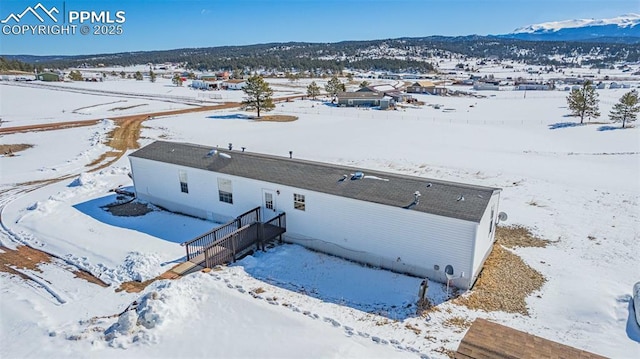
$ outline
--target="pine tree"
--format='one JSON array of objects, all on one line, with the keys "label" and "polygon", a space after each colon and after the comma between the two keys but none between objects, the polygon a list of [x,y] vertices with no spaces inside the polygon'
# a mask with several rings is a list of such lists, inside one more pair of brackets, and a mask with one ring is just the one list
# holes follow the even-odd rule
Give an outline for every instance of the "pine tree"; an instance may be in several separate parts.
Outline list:
[{"label": "pine tree", "polygon": [[625,93],[613,107],[611,111],[609,116],[611,121],[616,122],[622,122],[622,128],[625,128],[625,124],[628,122],[632,122],[636,120],[638,112],[640,112],[640,106],[638,94],[637,90],[632,90],[632,91]]},{"label": "pine tree", "polygon": [[599,117],[601,115],[598,111],[598,95],[595,90],[590,81],[586,81],[581,88],[572,90],[566,99],[573,116],[580,116],[580,123],[582,124],[585,116],[590,119]]},{"label": "pine tree", "polygon": [[362,81],[359,86],[361,88],[365,88],[369,86],[370,84],[369,82],[365,80],[366,81]]},{"label": "pine tree", "polygon": [[243,92],[247,95],[242,103],[242,109],[251,111],[256,109],[257,113],[257,117],[260,118],[260,111],[272,111],[275,107],[272,99],[273,91],[260,75],[256,75],[249,78],[246,82]]},{"label": "pine tree", "polygon": [[175,74],[173,78],[172,77],[172,82],[177,86],[182,86],[183,82],[182,78],[179,74]]},{"label": "pine tree", "polygon": [[143,80],[143,76],[141,72],[139,71],[137,71],[134,76],[135,79],[138,80]]},{"label": "pine tree", "polygon": [[320,94],[320,89],[318,85],[317,85],[315,81],[313,81],[307,88],[307,95],[313,99],[315,100],[317,96],[321,95]]},{"label": "pine tree", "polygon": [[156,77],[156,75],[151,69],[149,73],[150,81],[153,83],[155,83],[157,75]]},{"label": "pine tree", "polygon": [[326,92],[330,94],[334,97],[336,96],[338,92],[344,92],[345,90],[345,85],[335,76],[334,76],[326,83],[325,88]]},{"label": "pine tree", "polygon": [[75,71],[71,71],[68,76],[73,81],[82,81],[83,79],[81,72],[77,70]]}]

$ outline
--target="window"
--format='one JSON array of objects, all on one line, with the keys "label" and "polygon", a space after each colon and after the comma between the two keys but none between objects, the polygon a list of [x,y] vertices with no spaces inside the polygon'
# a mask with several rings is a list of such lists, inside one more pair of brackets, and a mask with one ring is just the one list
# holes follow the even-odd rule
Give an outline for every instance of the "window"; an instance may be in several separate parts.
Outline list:
[{"label": "window", "polygon": [[179,177],[181,192],[184,193],[188,193],[188,186],[187,173],[184,171],[180,170],[179,173]]},{"label": "window", "polygon": [[219,201],[231,204],[233,204],[232,184],[231,180],[220,178],[218,178]]},{"label": "window", "polygon": [[305,196],[300,194],[295,194],[294,192],[294,208],[303,211],[305,211]]},{"label": "window", "polygon": [[265,192],[265,208],[267,209],[274,210],[273,194],[269,192]]}]

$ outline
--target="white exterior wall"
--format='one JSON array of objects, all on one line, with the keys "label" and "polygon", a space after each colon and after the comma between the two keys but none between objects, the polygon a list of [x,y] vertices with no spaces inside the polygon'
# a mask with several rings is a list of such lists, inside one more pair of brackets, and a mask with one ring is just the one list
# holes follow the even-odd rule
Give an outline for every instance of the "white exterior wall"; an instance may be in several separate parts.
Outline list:
[{"label": "white exterior wall", "polygon": [[[477,278],[487,257],[489,255],[495,240],[495,229],[499,212],[498,207],[500,191],[496,191],[492,196],[478,226],[475,243],[473,263],[473,282]],[[491,216],[493,209],[493,217]]]},{"label": "white exterior wall", "polygon": [[[247,179],[228,175],[219,174],[209,171],[133,157],[130,157],[132,171],[137,197],[141,200],[150,202],[173,211],[211,220],[220,223],[224,223],[251,209],[255,208],[262,203],[262,195],[260,190]],[[233,204],[219,202],[217,177],[231,179],[233,190]],[[181,193],[179,177],[179,170],[187,172],[188,193]]]},{"label": "white exterior wall", "polygon": [[210,85],[216,84],[214,83],[209,81],[199,80],[192,80],[191,85],[192,88],[200,89],[204,89],[206,90],[210,89]]},{"label": "white exterior wall", "polygon": [[228,89],[233,90],[239,90],[243,89],[246,85],[246,82],[243,82],[239,83],[225,83]]},{"label": "white exterior wall", "polygon": [[[442,282],[447,281],[444,272],[445,265],[453,265],[455,277],[464,271],[465,278],[454,279],[453,284],[458,287],[467,288],[471,285],[470,275],[473,256],[473,242],[475,238],[477,223],[470,222],[394,207],[309,191],[300,191],[306,198],[306,211],[286,208],[287,218],[287,231],[284,236],[287,241],[298,243],[318,250],[372,265],[431,279]],[[434,270],[434,265],[439,265],[439,271]]]},{"label": "white exterior wall", "polygon": [[[444,272],[446,265],[453,265],[455,277],[464,272],[464,277],[452,280],[454,287],[469,288],[472,283],[472,264],[475,260],[473,250],[478,224],[471,222],[316,192],[250,179],[138,158],[130,157],[133,177],[138,198],[171,210],[223,223],[257,206],[263,206],[263,189],[280,192],[274,196],[276,210],[286,212],[287,230],[284,236],[287,241],[300,244],[307,247],[357,261],[442,282],[447,281]],[[218,201],[217,177],[231,179],[233,188],[233,205]],[[305,212],[294,208],[293,193],[305,195]],[[180,189],[179,170],[187,172],[189,193],[182,193]],[[434,265],[439,265],[439,270],[434,270]]]}]

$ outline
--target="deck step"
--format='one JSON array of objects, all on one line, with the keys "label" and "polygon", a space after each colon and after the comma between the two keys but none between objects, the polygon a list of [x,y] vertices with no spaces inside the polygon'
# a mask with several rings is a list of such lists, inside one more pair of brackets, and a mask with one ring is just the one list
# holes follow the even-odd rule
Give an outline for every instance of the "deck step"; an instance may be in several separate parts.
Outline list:
[{"label": "deck step", "polygon": [[204,267],[190,261],[189,261],[182,263],[172,269],[171,272],[173,272],[180,276],[181,276],[194,272],[202,270]]}]

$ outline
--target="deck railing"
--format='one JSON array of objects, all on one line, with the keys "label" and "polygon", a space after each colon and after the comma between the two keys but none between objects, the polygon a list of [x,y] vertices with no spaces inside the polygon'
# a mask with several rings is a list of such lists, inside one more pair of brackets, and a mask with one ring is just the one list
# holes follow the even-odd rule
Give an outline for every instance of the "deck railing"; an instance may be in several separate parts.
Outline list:
[{"label": "deck railing", "polygon": [[186,247],[187,260],[190,260],[202,254],[205,248],[209,246],[213,243],[240,228],[244,226],[260,222],[260,207],[257,207],[240,215],[235,219],[220,226],[187,242],[183,242],[181,245]]},{"label": "deck railing", "polygon": [[275,226],[279,228],[284,229],[286,228],[286,215],[283,211],[283,213],[281,213],[277,216],[267,222],[264,223],[266,224]]},{"label": "deck railing", "polygon": [[217,265],[235,261],[237,254],[243,252],[254,244],[258,234],[259,223],[254,223],[242,227],[226,235],[203,249],[204,257],[204,263],[206,267],[211,268]]},{"label": "deck railing", "polygon": [[182,243],[186,247],[187,261],[192,261],[210,268],[216,265],[235,261],[238,256],[254,245],[264,250],[264,243],[278,237],[282,240],[281,236],[286,230],[286,218],[285,213],[281,213],[272,219],[265,223],[260,222],[261,215],[259,206],[242,214],[235,219],[212,230],[192,240]]},{"label": "deck railing", "polygon": [[256,223],[261,221],[260,210],[262,209],[259,207],[257,207],[244,213],[238,216],[236,219],[239,220],[240,226],[239,228],[249,224]]}]

